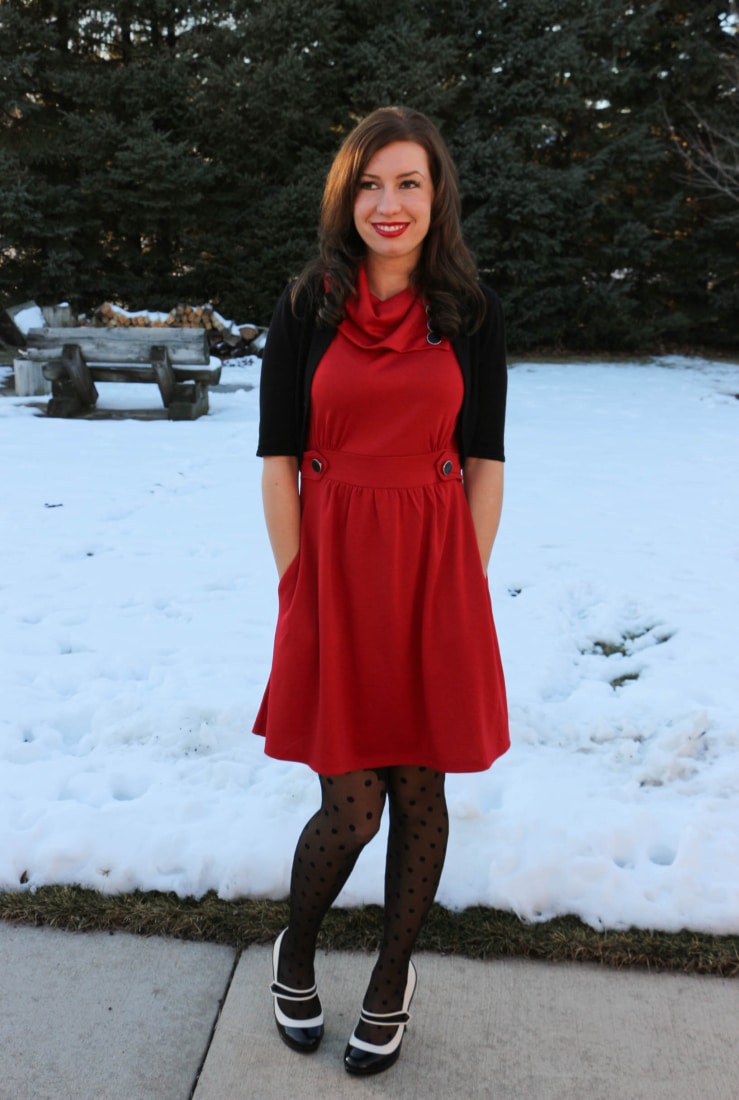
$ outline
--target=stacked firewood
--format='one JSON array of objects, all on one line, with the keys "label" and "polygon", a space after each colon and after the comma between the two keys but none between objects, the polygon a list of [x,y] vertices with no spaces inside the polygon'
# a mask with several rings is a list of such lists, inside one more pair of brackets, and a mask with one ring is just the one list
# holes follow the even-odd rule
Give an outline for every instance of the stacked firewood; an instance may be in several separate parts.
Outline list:
[{"label": "stacked firewood", "polygon": [[209,346],[212,353],[223,359],[256,354],[261,354],[264,330],[254,325],[237,325],[225,320],[210,304],[196,306],[180,304],[167,313],[148,311],[128,311],[112,303],[106,302],[95,310],[88,324],[97,327],[171,327],[202,328],[206,330]]}]

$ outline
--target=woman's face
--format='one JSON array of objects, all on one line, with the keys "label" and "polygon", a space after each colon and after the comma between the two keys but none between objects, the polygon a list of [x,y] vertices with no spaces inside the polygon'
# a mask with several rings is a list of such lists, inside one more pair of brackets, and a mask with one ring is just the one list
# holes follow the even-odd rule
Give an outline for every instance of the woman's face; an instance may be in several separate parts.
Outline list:
[{"label": "woman's face", "polygon": [[353,212],[356,229],[375,260],[397,261],[403,258],[407,260],[409,272],[414,267],[420,255],[424,238],[428,234],[434,192],[426,152],[422,145],[409,141],[398,141],[383,147],[368,162],[360,178]]}]

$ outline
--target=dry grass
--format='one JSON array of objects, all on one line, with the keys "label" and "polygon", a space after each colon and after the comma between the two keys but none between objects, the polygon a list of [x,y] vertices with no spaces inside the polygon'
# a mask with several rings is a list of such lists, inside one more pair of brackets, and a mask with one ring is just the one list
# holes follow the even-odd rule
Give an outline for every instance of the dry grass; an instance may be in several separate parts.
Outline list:
[{"label": "dry grass", "polygon": [[[435,904],[419,939],[418,949],[475,958],[517,957],[542,960],[593,962],[616,968],[628,967],[739,977],[739,936],[716,936],[686,931],[671,933],[638,929],[597,931],[571,916],[538,923],[523,923],[515,915],[479,906],[455,913]],[[225,901],[212,892],[200,899],[182,898],[173,893],[139,892],[122,895],[105,895],[83,888],[51,886],[32,891],[0,894],[0,920],[49,926],[74,931],[107,930],[219,943],[239,948],[271,941],[287,920],[287,903],[249,899]],[[323,948],[377,950],[381,934],[381,909],[375,905],[357,909],[332,909],[325,920],[320,942]]]}]

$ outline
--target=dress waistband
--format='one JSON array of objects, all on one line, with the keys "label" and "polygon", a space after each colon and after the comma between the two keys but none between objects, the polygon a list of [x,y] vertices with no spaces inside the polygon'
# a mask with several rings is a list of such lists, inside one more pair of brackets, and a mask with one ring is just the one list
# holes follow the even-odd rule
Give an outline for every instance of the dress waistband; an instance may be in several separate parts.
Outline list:
[{"label": "dress waistband", "polygon": [[360,455],[335,450],[313,449],[305,452],[300,469],[301,477],[307,480],[316,481],[327,479],[370,488],[410,488],[442,481],[460,481],[462,477],[459,454],[451,449],[417,455],[385,456]]}]

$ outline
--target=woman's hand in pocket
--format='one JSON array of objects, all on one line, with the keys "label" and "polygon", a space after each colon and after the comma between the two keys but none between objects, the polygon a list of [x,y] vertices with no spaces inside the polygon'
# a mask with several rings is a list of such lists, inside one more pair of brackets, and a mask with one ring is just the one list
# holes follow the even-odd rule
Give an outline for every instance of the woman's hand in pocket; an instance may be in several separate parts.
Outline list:
[{"label": "woman's hand in pocket", "polygon": [[262,491],[265,519],[280,581],[298,553],[300,533],[300,505],[297,458],[293,456],[268,456],[263,461]]}]

